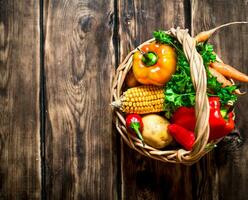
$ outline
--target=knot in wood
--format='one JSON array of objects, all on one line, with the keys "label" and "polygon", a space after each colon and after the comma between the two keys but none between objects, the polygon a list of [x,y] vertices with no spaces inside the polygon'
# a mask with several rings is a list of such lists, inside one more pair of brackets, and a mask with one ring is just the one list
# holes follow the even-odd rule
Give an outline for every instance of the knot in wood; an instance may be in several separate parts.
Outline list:
[{"label": "knot in wood", "polygon": [[85,15],[87,16],[83,16],[79,18],[78,23],[80,27],[80,30],[86,33],[91,31],[96,22],[95,18],[94,17],[90,15]]}]

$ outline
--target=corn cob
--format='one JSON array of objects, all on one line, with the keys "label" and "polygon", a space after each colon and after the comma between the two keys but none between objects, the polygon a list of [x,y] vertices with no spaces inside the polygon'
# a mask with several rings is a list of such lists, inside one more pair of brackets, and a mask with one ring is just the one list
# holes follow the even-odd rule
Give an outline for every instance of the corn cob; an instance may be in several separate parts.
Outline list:
[{"label": "corn cob", "polygon": [[142,114],[159,112],[163,111],[164,104],[164,100],[165,96],[164,95],[164,91],[163,87],[154,86],[150,85],[143,85],[145,86],[140,86],[131,88],[124,92],[120,99],[112,103],[113,106],[120,108],[123,112],[128,113],[133,113]]}]

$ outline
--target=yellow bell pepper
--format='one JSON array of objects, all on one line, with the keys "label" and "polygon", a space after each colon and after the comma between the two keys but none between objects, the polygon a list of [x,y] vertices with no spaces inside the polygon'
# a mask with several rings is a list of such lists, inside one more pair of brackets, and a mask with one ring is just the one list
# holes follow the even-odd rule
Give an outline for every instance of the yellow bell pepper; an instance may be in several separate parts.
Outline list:
[{"label": "yellow bell pepper", "polygon": [[143,46],[140,50],[140,51],[135,52],[133,56],[133,72],[135,77],[140,83],[145,84],[151,84],[159,86],[163,86],[164,84],[170,80],[171,76],[175,73],[176,69],[176,53],[174,49],[170,46],[169,45],[161,44],[153,42],[154,43],[147,44]]}]

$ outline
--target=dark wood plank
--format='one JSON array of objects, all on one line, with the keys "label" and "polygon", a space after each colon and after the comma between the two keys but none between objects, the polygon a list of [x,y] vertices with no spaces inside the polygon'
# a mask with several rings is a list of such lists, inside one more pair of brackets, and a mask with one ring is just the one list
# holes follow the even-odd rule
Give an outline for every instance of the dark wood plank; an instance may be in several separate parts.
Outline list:
[{"label": "dark wood plank", "polygon": [[[122,199],[192,199],[192,190],[193,190],[191,182],[191,168],[189,167],[177,165],[167,164],[150,159],[140,155],[123,143],[121,150],[122,169]],[[172,1],[167,0],[159,1],[150,0],[146,1],[138,1],[126,0],[120,2],[118,6],[119,14],[120,53],[120,60],[123,60],[129,51],[139,44],[152,37],[152,33],[154,30],[161,29],[168,30],[169,28],[178,26],[182,27],[189,26],[190,13],[187,11],[190,11],[189,2],[180,0]]]},{"label": "dark wood plank", "polygon": [[40,199],[41,187],[40,158],[39,97],[40,54],[39,47],[40,49],[39,8],[39,1],[25,1],[12,0],[8,1],[0,1],[0,164],[0,199]]},{"label": "dark wood plank", "polygon": [[[241,139],[238,134],[234,134],[218,145],[218,147],[209,159],[204,158],[200,163],[195,166],[196,171],[195,176],[200,178],[193,179],[195,180],[196,199],[244,199],[248,199],[247,189],[248,185],[248,172],[246,168],[248,164],[247,143],[247,138],[248,120],[247,116],[248,106],[248,95],[243,95],[238,101],[236,109],[236,123],[241,135],[243,139],[243,144],[239,145],[239,139]],[[247,2],[240,0],[235,1],[213,0],[202,1],[196,0],[192,2],[192,30],[193,34],[212,28],[224,23],[234,21],[248,21],[248,6]],[[210,41],[215,45],[216,52],[218,53],[225,62],[236,67],[240,70],[248,74],[247,67],[248,61],[247,54],[248,52],[247,47],[248,43],[247,39],[248,31],[248,25],[236,25],[231,27],[225,28],[214,35]],[[241,84],[243,90],[247,90],[247,84]]]},{"label": "dark wood plank", "polygon": [[44,5],[45,21],[44,23],[46,32],[45,37],[45,67],[47,106],[46,123],[46,193],[48,199],[117,199],[117,184],[116,180],[117,174],[115,136],[112,132],[112,124],[110,102],[110,85],[115,63],[113,42],[112,44],[114,25],[114,1],[94,1],[90,0],[80,1],[50,1],[46,0]]}]

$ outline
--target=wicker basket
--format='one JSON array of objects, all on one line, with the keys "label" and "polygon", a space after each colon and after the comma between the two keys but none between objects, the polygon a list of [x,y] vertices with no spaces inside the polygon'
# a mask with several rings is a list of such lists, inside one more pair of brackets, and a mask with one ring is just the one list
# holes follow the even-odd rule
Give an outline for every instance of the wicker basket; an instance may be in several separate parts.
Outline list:
[{"label": "wicker basket", "polygon": [[[178,41],[182,44],[185,55],[190,64],[192,82],[195,88],[196,94],[195,104],[196,118],[195,138],[196,136],[195,144],[192,150],[190,151],[183,149],[162,150],[156,149],[146,144],[143,146],[142,142],[139,139],[128,132],[125,125],[125,115],[118,109],[114,109],[114,122],[118,131],[125,142],[132,148],[142,154],[151,158],[165,162],[176,163],[181,163],[190,165],[196,162],[207,153],[212,150],[220,140],[208,143],[209,133],[209,106],[207,94],[207,78],[205,69],[202,58],[198,53],[196,49],[196,40],[189,35],[188,30],[177,28],[178,29],[171,28],[167,33],[178,39]],[[145,44],[153,42],[156,39],[150,39],[139,46],[128,54],[127,56],[117,69],[112,86],[111,92],[113,101],[117,101],[122,95],[123,84],[126,76],[132,66],[133,54]],[[211,34],[221,27],[232,24],[234,23],[229,23],[210,30]]]}]

